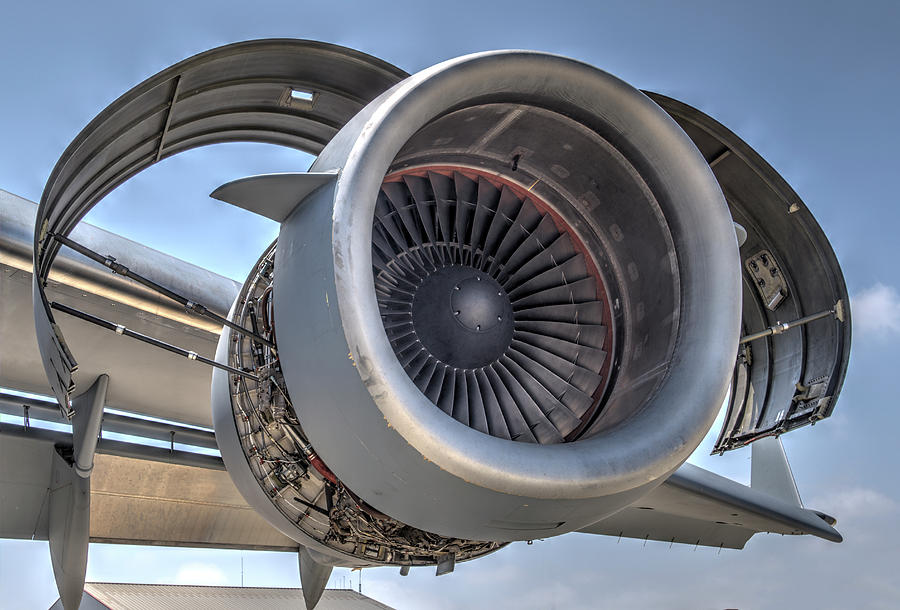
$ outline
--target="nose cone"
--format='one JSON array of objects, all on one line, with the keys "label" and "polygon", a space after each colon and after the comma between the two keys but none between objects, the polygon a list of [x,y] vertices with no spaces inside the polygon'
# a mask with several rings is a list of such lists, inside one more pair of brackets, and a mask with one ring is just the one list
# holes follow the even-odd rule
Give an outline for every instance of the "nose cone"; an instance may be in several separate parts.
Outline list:
[{"label": "nose cone", "polygon": [[412,306],[413,327],[424,348],[446,365],[457,368],[475,368],[485,366],[500,357],[510,345],[513,329],[513,313],[509,297],[499,284],[487,273],[466,265],[455,265],[436,269],[422,280],[415,293]]},{"label": "nose cone", "polygon": [[467,330],[473,332],[487,332],[503,322],[503,315],[509,307],[509,300],[499,285],[491,278],[475,271],[474,276],[466,279],[455,285],[451,293],[451,307],[458,322]]}]

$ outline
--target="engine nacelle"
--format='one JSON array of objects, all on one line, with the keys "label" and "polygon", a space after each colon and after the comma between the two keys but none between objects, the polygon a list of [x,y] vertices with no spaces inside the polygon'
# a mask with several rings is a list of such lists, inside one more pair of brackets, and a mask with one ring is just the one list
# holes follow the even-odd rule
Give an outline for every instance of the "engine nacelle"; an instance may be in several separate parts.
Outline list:
[{"label": "engine nacelle", "polygon": [[261,372],[259,383],[216,370],[212,385],[217,438],[228,468],[243,494],[273,525],[302,543],[349,562],[427,563],[427,553],[411,556],[414,539],[435,558],[451,552],[460,560],[494,550],[500,542],[552,536],[582,528],[630,504],[673,472],[699,444],[723,403],[737,349],[741,307],[740,265],[732,219],[714,175],[696,147],[666,112],[633,87],[588,65],[558,56],[518,51],[482,53],[444,62],[404,80],[368,104],[326,145],[309,172],[336,175],[303,199],[282,225],[276,247],[265,254],[231,312],[234,320],[274,338],[275,351],[225,330],[217,359]]}]

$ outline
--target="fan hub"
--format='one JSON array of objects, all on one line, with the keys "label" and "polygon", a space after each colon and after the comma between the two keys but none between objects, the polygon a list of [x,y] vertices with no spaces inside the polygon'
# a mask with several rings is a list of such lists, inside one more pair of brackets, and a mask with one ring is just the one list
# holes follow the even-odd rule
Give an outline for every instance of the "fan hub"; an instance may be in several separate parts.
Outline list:
[{"label": "fan hub", "polygon": [[497,360],[509,347],[513,333],[513,311],[509,298],[503,289],[490,275],[466,265],[453,265],[439,268],[425,277],[418,286],[412,304],[413,327],[423,346],[440,361],[455,368],[480,368]]},{"label": "fan hub", "polygon": [[[457,321],[466,329],[473,332],[486,332],[496,326],[503,321],[503,314],[511,311],[511,306],[508,298],[497,283],[489,276],[474,271],[474,277],[470,277],[455,285],[450,297],[452,310]],[[508,322],[511,316],[506,315]]]}]

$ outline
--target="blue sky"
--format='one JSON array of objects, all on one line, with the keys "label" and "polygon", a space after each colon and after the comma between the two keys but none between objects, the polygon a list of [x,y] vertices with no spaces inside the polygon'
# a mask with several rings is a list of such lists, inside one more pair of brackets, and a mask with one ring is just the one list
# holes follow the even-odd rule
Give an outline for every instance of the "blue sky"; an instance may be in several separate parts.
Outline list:
[{"label": "blue sky", "polygon": [[[594,64],[640,87],[678,98],[719,119],[763,155],[792,185],[825,229],[841,262],[852,299],[855,326],[850,371],[833,418],[783,437],[805,503],[835,515],[846,542],[836,545],[806,537],[756,536],[743,551],[724,551],[578,535],[510,547],[486,559],[458,566],[454,575],[438,578],[423,568],[402,579],[394,569],[365,570],[362,591],[399,608],[492,606],[524,608],[573,607],[899,607],[900,587],[895,567],[900,561],[898,451],[893,431],[900,427],[900,378],[893,369],[900,351],[900,254],[896,140],[900,132],[896,59],[900,56],[900,6],[894,3],[766,2],[495,2],[295,3],[209,3],[6,3],[0,27],[0,188],[36,201],[61,151],[93,116],[131,86],[180,59],[215,46],[248,38],[289,37],[316,39],[358,48],[412,72],[456,55],[495,48],[529,48],[563,54]],[[92,212],[91,222],[239,280],[278,230],[273,224],[208,200],[210,190],[231,179],[260,172],[305,170],[307,156],[256,144],[199,150],[163,162],[119,189]],[[297,586],[296,558],[283,554],[92,545],[88,579],[114,581],[240,584],[242,555],[245,585]],[[46,543],[0,541],[0,597],[5,608],[46,608],[56,598]],[[746,482],[749,477],[749,450],[711,459],[701,449],[694,460],[705,467]],[[337,569],[332,585],[346,583],[349,573]]]}]

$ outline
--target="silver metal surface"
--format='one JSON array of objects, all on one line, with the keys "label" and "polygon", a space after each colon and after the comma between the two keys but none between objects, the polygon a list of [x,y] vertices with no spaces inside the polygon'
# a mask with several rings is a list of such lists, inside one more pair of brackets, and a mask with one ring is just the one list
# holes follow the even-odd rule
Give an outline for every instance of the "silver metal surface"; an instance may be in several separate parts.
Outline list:
[{"label": "silver metal surface", "polygon": [[[188,298],[154,281],[135,272],[124,265],[111,255],[102,255],[67,237],[54,234],[53,238],[79,254],[108,268],[115,274],[124,276],[182,306],[185,310],[202,317],[206,317],[216,324],[230,327],[239,333],[252,335],[252,332],[232,324],[226,319],[212,311],[207,307]],[[120,335],[121,330],[117,329]],[[257,340],[261,339],[257,336]]]},{"label": "silver metal surface", "polygon": [[789,535],[810,534],[835,542],[840,542],[842,537],[819,512],[802,508],[790,498],[779,498],[753,487],[748,487],[690,464],[683,464],[667,481],[627,509],[580,530],[580,532],[717,547],[742,548],[748,539],[757,532],[771,532]]},{"label": "silver metal surface", "polygon": [[73,408],[75,412],[72,421],[73,451],[73,468],[78,475],[84,478],[90,477],[94,463],[94,456],[98,443],[109,380],[109,376],[104,374],[97,377],[93,384],[82,394],[73,399]]},{"label": "silver metal surface", "polygon": [[751,447],[751,488],[797,506],[802,506],[801,498],[782,444],[780,438],[772,436],[755,441]]},{"label": "silver metal surface", "polygon": [[[209,306],[211,310],[221,315],[226,314],[240,285],[234,281],[125,238],[82,222],[69,236],[96,251],[115,255],[134,270],[191,298]],[[50,276],[50,285],[60,284],[95,295],[208,332],[218,334],[221,326],[187,312],[182,307],[163,298],[153,291],[131,280],[111,273],[105,268],[69,250],[62,250],[57,258]],[[33,265],[33,233],[38,206],[32,202],[0,189],[0,207],[3,221],[0,225],[0,265],[9,268],[8,275],[16,270],[26,272],[30,278]]]},{"label": "silver metal surface", "polygon": [[103,454],[99,455],[93,476],[91,540],[95,541],[140,544],[221,548],[247,548],[296,552],[297,544],[280,534],[265,522],[243,499],[225,471]]},{"label": "silver metal surface", "polygon": [[[91,478],[90,541],[128,544],[250,549],[297,552],[297,544],[273,528],[243,500],[219,458],[102,439]],[[51,486],[51,467],[56,445],[65,443],[69,434],[32,428],[28,431],[3,423],[0,427],[0,459],[0,538],[47,540],[49,536],[48,490]]]},{"label": "silver metal surface", "polygon": [[79,476],[72,467],[58,452],[54,451],[52,458],[52,468],[47,502],[49,516],[48,525],[49,529],[48,534],[51,561],[58,591],[65,610],[78,610],[85,581],[88,554],[91,508],[91,478]]},{"label": "silver metal surface", "polygon": [[[106,433],[116,433],[210,449],[217,449],[214,433],[209,430],[152,420],[127,414],[104,412],[99,433],[102,437]],[[38,420],[61,424],[71,423],[61,415],[55,401],[27,398],[0,391],[0,413],[23,418],[27,414],[33,424]]]},{"label": "silver metal surface", "polygon": [[[76,380],[89,385],[99,374],[107,373],[117,381],[110,386],[107,406],[194,425],[211,426],[209,410],[209,370],[203,365],[185,362],[176,357],[66,316],[57,321],[72,343],[81,346]],[[112,319],[138,331],[184,347],[205,356],[213,356],[220,328],[133,282],[65,248],[58,257],[47,288],[48,296],[98,316]],[[0,387],[46,395],[50,393],[37,343],[33,318],[31,268],[31,232],[38,205],[0,190],[0,295],[0,372]],[[240,286],[234,281],[82,222],[71,236],[99,252],[116,252],[131,267],[206,304],[221,314],[226,314]]]},{"label": "silver metal surface", "polygon": [[298,554],[298,560],[301,583],[306,610],[313,610],[321,599],[326,587],[333,568],[330,564],[319,563],[314,555],[305,547],[300,547]]}]

